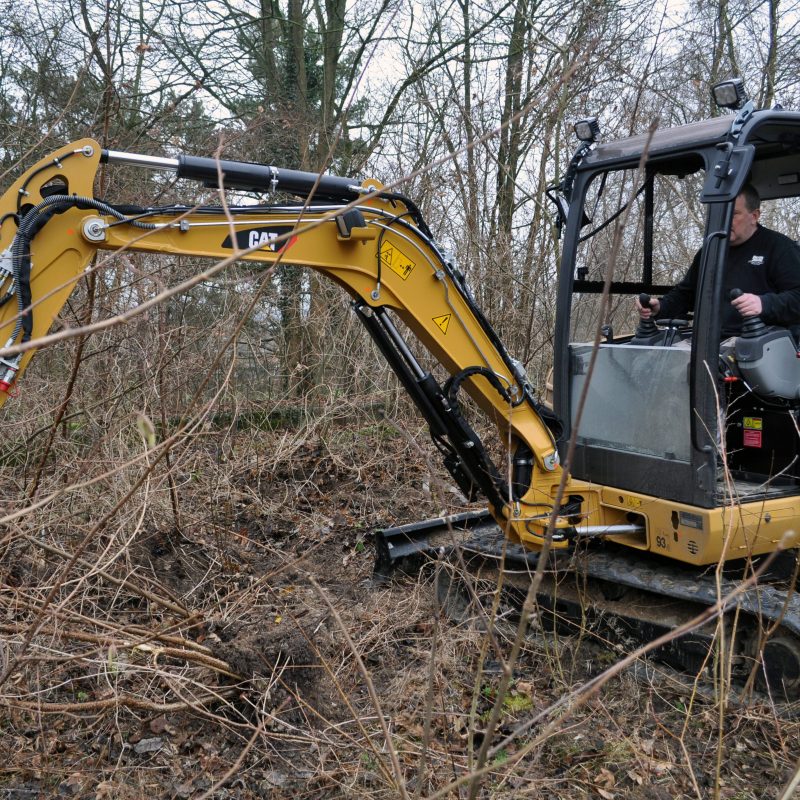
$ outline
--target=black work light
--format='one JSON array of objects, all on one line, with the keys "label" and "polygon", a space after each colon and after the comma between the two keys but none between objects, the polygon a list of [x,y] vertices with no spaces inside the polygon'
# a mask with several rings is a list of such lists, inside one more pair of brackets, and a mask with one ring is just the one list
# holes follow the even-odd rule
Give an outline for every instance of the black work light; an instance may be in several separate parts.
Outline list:
[{"label": "black work light", "polygon": [[748,100],[747,92],[744,87],[742,79],[738,78],[734,78],[717,83],[712,88],[712,95],[716,104],[721,108],[727,108],[735,110],[741,109]]},{"label": "black work light", "polygon": [[590,117],[579,121],[574,124],[574,130],[578,139],[584,142],[594,142],[600,136],[600,127],[596,117]]}]

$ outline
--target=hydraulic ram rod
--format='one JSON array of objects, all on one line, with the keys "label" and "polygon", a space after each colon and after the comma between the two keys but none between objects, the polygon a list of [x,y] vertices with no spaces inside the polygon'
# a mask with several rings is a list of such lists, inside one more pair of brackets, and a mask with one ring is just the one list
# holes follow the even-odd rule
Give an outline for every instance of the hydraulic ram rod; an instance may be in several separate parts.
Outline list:
[{"label": "hydraulic ram rod", "polygon": [[161,157],[124,152],[105,149],[101,151],[101,162],[112,164],[123,164],[153,169],[164,170],[177,171],[179,167],[179,160],[170,158]]},{"label": "hydraulic ram rod", "polygon": [[282,168],[261,164],[186,155],[182,154],[176,159],[142,155],[110,150],[102,150],[101,161],[112,164],[123,164],[154,169],[162,169],[176,172],[178,177],[200,181],[210,187],[218,187],[221,171],[225,188],[259,192],[285,191],[292,194],[307,195],[313,191],[315,198],[349,202],[369,192],[354,179]]}]

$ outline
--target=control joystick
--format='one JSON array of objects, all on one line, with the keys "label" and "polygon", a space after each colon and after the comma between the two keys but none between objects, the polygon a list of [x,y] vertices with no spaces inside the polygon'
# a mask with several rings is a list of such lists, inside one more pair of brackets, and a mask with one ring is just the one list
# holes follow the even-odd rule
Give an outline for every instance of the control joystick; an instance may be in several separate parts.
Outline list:
[{"label": "control joystick", "polygon": [[[649,318],[640,320],[635,333],[636,340],[643,339],[647,339],[660,333],[652,316]],[[644,308],[649,308],[651,298],[649,294],[643,293],[639,295],[639,302]]]},{"label": "control joystick", "polygon": [[[763,334],[767,330],[767,326],[763,322],[760,317],[756,316],[745,317],[742,326],[740,337],[748,339],[757,337]],[[732,302],[743,295],[742,289],[737,288],[733,288],[730,292],[730,299]]]}]

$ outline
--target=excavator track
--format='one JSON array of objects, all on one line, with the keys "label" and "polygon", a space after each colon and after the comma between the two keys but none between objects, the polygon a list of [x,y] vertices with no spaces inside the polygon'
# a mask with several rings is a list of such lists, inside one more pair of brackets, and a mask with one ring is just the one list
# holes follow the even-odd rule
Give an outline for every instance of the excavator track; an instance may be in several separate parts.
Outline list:
[{"label": "excavator track", "polygon": [[[619,652],[629,652],[688,622],[722,599],[724,611],[722,617],[733,681],[744,685],[751,676],[756,686],[780,700],[800,700],[800,596],[790,586],[791,564],[783,563],[782,575],[774,568],[765,572],[751,588],[740,591],[745,564],[731,564],[718,579],[714,568],[694,568],[594,539],[579,543],[573,552],[550,553],[537,599],[540,626],[560,634],[589,634]],[[433,557],[445,558],[449,565],[466,566],[473,580],[502,582],[504,606],[520,607],[540,556],[505,541],[503,534],[488,512],[472,512],[376,531],[376,574],[385,577],[398,569],[413,570]],[[696,673],[712,665],[720,626],[716,619],[653,650],[650,656],[675,668]],[[437,593],[449,618],[461,623],[468,616],[473,597],[459,568],[439,569]]]}]

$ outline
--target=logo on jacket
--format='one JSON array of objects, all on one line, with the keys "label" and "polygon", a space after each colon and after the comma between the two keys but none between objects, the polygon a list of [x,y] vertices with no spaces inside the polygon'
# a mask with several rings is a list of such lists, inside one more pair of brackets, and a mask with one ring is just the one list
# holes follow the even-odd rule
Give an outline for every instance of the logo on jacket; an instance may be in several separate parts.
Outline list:
[{"label": "logo on jacket", "polygon": [[764,264],[765,258],[763,255],[753,255],[748,263],[754,266],[761,266]]}]

